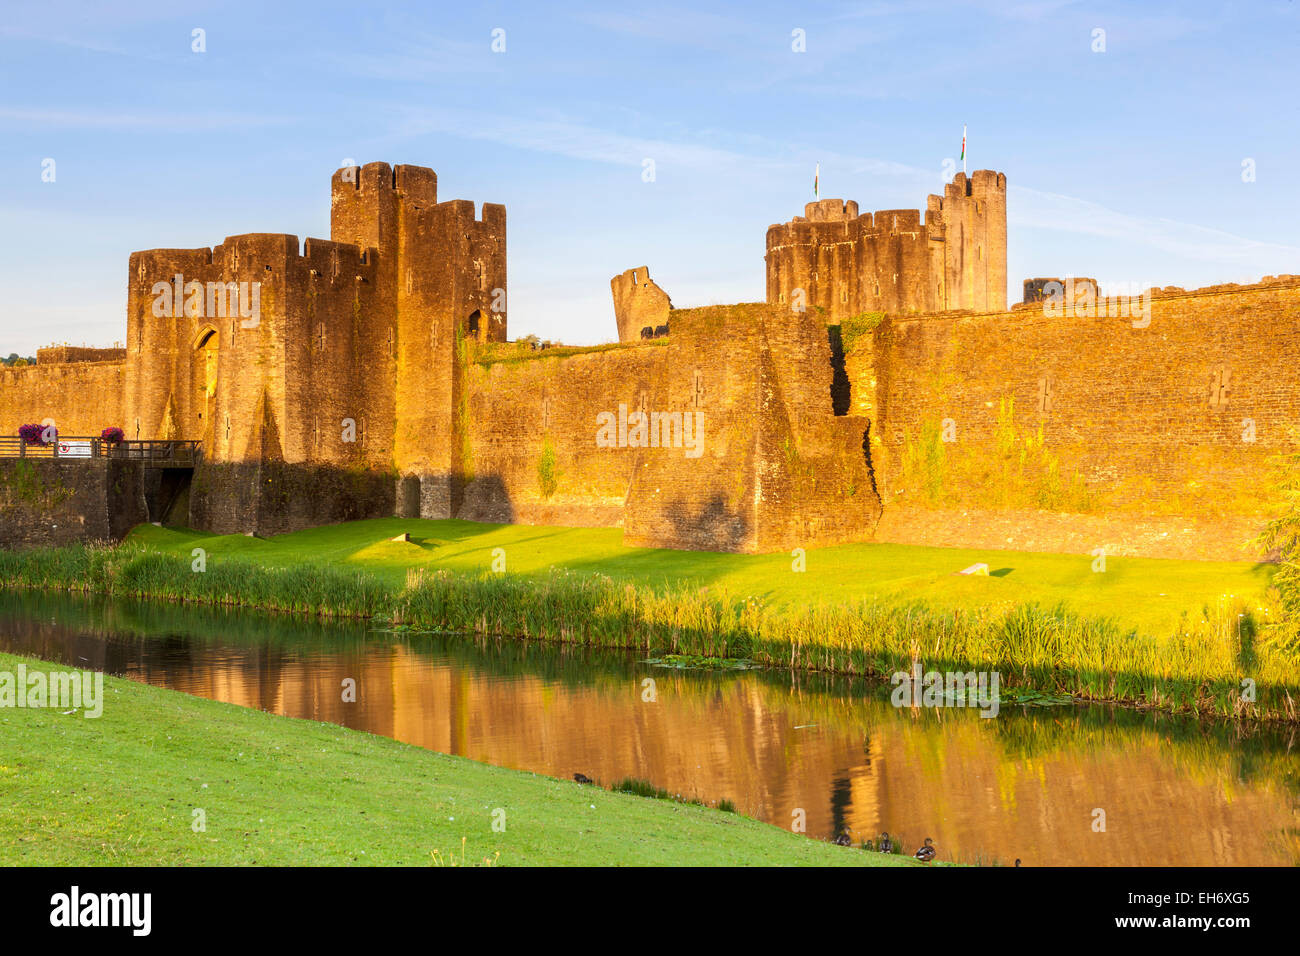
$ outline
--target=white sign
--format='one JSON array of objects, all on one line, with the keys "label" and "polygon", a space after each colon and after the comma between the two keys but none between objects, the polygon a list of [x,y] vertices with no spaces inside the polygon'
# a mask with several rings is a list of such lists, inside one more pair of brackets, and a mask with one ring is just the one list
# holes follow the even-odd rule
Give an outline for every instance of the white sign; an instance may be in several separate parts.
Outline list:
[{"label": "white sign", "polygon": [[59,440],[57,447],[57,453],[59,457],[82,457],[87,458],[92,457],[91,441],[87,440]]}]

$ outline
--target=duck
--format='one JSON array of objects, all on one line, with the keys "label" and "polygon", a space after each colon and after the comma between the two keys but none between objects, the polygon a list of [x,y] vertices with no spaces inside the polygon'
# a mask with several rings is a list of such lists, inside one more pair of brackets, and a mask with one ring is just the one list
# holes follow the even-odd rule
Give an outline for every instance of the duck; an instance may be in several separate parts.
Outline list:
[{"label": "duck", "polygon": [[833,841],[835,845],[847,847],[852,845],[852,841],[846,829],[845,831],[840,832],[834,839]]},{"label": "duck", "polygon": [[573,775],[573,779],[580,784],[589,784],[593,783],[592,779],[580,772]]},{"label": "duck", "polygon": [[880,853],[893,853],[893,845],[888,833],[884,831],[879,838],[878,849]]},{"label": "duck", "polygon": [[1014,866],[1017,868],[1021,867],[1021,859],[1017,858],[1014,863]]},{"label": "duck", "polygon": [[927,837],[924,842],[924,845],[918,849],[914,855],[914,857],[924,863],[932,862],[935,858],[936,854],[936,850],[932,844],[933,842],[931,838]]}]

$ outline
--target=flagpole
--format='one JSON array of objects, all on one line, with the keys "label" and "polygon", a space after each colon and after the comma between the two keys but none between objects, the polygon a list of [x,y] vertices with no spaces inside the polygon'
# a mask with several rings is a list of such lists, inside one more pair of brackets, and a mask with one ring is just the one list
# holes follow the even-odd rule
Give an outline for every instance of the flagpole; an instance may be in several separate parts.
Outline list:
[{"label": "flagpole", "polygon": [[967,170],[966,150],[967,128],[965,124],[963,126],[962,149],[963,174],[966,174]]}]

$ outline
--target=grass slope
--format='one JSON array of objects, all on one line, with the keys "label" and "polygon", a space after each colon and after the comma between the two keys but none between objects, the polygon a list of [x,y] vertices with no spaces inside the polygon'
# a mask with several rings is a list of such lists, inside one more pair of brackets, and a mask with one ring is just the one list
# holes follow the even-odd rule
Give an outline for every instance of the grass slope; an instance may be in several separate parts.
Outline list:
[{"label": "grass slope", "polygon": [[[1112,617],[1122,626],[1160,635],[1176,629],[1183,613],[1214,605],[1227,594],[1253,601],[1267,587],[1273,568],[1248,562],[1208,562],[1108,557],[1104,574],[1092,571],[1092,555],[1070,555],[864,543],[808,551],[805,574],[792,571],[790,554],[746,555],[623,547],[621,529],[538,527],[392,518],[351,522],[262,539],[141,526],[132,532],[131,541],[186,555],[198,545],[212,555],[230,555],[286,567],[306,561],[344,564],[364,568],[400,586],[409,567],[427,567],[479,573],[490,569],[495,548],[504,548],[509,573],[542,575],[552,567],[603,573],[615,579],[656,587],[682,583],[723,587],[737,596],[754,596],[774,606],[840,603],[859,598],[920,600],[950,608],[1035,602],[1049,607],[1063,604],[1085,616]],[[988,563],[993,577],[959,576],[955,572],[977,562]],[[390,541],[406,531],[411,542]]]},{"label": "grass slope", "polygon": [[[104,714],[95,720],[53,709],[0,709],[0,865],[430,865],[436,850],[442,862],[477,864],[490,857],[499,865],[918,865],[909,859],[842,848],[717,810],[622,794],[443,755],[338,726],[280,717],[112,677],[106,678]],[[0,671],[58,669],[56,665],[0,654]],[[206,832],[194,833],[190,827],[195,807],[206,812]],[[493,810],[505,809],[506,832],[493,832]]]}]

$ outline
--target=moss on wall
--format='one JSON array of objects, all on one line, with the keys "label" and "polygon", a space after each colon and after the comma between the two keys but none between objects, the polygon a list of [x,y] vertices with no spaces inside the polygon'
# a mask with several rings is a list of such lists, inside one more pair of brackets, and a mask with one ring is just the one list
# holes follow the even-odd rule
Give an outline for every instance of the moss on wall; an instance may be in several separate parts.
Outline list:
[{"label": "moss on wall", "polygon": [[1000,398],[992,445],[970,445],[958,441],[954,423],[950,426],[932,418],[923,420],[917,433],[904,432],[900,479],[895,501],[941,507],[965,506],[1001,509],[1037,509],[1082,513],[1092,511],[1098,502],[1077,470],[1065,472],[1057,455],[1045,447],[1043,425],[1032,431],[1016,425],[1013,397]]},{"label": "moss on wall", "polygon": [[862,337],[868,336],[878,328],[885,318],[886,314],[881,311],[867,311],[845,319],[839,325],[842,347],[845,353],[849,352]]},{"label": "moss on wall", "polygon": [[0,470],[0,508],[25,507],[42,510],[52,510],[71,498],[74,492],[64,481],[61,471],[46,469],[39,471],[32,462],[19,459],[7,468]]}]

